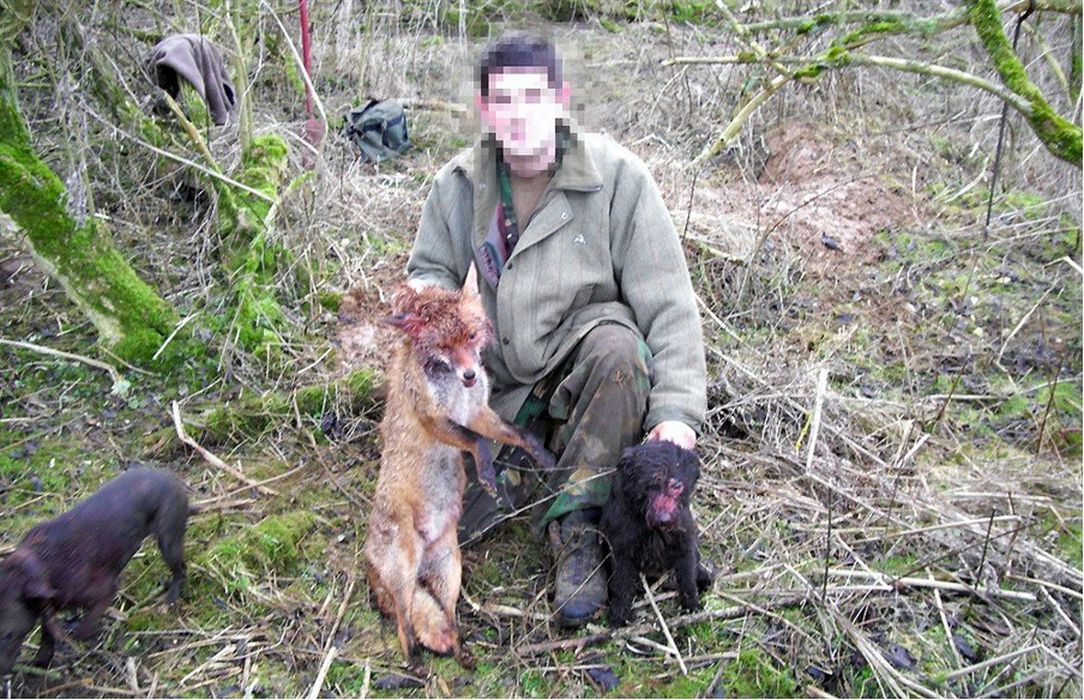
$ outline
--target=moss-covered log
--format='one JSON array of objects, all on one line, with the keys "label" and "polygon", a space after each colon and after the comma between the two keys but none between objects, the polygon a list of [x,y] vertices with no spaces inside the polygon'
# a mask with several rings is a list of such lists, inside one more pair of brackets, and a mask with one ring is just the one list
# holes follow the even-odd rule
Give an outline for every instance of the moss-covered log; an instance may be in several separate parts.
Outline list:
[{"label": "moss-covered log", "polygon": [[1082,129],[1055,112],[1036,85],[1031,82],[1022,63],[1013,48],[1003,29],[1001,15],[994,0],[972,0],[969,15],[981,41],[1003,82],[1009,89],[1027,100],[1032,107],[1028,121],[1036,135],[1052,154],[1078,167],[1082,166]]},{"label": "moss-covered log", "polygon": [[[46,166],[34,152],[25,121],[19,109],[9,45],[0,43],[0,209],[14,220],[24,231],[37,261],[65,290],[69,296],[91,320],[105,345],[124,359],[145,366],[149,364],[177,323],[176,313],[153,289],[140,279],[113,244],[107,230],[93,218],[79,221],[66,209],[66,190],[61,179]],[[166,352],[156,361],[167,365],[171,356]]]}]

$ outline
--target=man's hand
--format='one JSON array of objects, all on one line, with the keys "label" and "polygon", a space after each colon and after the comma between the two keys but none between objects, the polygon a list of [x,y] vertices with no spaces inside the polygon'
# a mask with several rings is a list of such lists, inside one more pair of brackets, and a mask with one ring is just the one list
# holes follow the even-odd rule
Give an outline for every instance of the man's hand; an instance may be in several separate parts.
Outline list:
[{"label": "man's hand", "polygon": [[662,440],[671,442],[685,449],[694,449],[696,442],[696,433],[691,427],[680,421],[663,421],[656,425],[648,434],[648,440]]}]

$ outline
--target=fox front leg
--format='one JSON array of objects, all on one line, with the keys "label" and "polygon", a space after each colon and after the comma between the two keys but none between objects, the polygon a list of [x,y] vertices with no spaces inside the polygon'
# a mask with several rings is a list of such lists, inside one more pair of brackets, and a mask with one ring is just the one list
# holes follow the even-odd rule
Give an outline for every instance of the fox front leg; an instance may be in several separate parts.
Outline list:
[{"label": "fox front leg", "polygon": [[555,465],[554,457],[542,444],[536,436],[523,429],[505,422],[493,411],[487,407],[483,407],[475,416],[467,427],[487,438],[525,450],[540,467],[546,471],[552,470]]},{"label": "fox front leg", "polygon": [[479,483],[494,498],[498,497],[492,453],[488,442],[483,436],[472,430],[446,418],[439,418],[428,423],[426,427],[442,442],[457,448],[462,451],[470,453],[476,466]]}]

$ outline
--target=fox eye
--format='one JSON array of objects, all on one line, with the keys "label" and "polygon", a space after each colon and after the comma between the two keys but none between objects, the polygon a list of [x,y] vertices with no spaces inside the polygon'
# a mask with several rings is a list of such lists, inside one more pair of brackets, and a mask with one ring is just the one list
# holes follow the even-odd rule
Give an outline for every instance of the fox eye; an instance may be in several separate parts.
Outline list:
[{"label": "fox eye", "polygon": [[468,337],[469,340],[475,340],[477,337],[477,332],[471,332]]}]

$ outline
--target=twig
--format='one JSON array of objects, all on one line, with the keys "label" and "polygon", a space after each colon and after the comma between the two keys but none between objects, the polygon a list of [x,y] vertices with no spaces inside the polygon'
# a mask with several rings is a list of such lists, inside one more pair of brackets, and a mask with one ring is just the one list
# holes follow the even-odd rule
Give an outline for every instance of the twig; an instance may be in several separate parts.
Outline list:
[{"label": "twig", "polygon": [[[1008,116],[1009,104],[1006,100],[1002,106],[999,122],[998,136],[996,144],[994,162],[992,167],[988,199],[983,230],[983,241],[988,238],[992,216],[993,205],[996,193],[996,185],[1000,173]],[[1033,5],[1029,5],[1017,18],[1012,44],[1012,51],[1016,51],[1021,29],[1024,22],[1032,13],[1034,9]]]},{"label": "twig", "polygon": [[175,337],[192,319],[196,317],[196,313],[190,314],[180,321],[166,338],[152,357],[152,361],[157,360],[160,355]]},{"label": "twig", "polygon": [[[823,57],[781,56],[771,58],[780,64],[815,65],[830,68],[841,68],[847,66],[880,67],[945,79],[974,87],[997,96],[1014,109],[1029,118],[1034,114],[1031,103],[1015,93],[997,84],[973,74],[944,66],[912,60],[879,55],[847,52],[845,62],[836,63]],[[713,57],[683,56],[663,61],[661,66],[684,65],[752,64],[762,62],[754,55],[739,54]],[[789,81],[789,76],[778,76],[772,83],[772,94],[784,82]],[[702,153],[695,162],[715,154],[724,147],[725,143],[709,154]],[[770,96],[769,92],[760,102]]]},{"label": "twig", "polygon": [[647,598],[658,619],[664,635],[669,645],[670,651],[677,661],[683,675],[688,676],[688,671],[679,649],[659,608],[656,603],[652,592],[642,571],[640,576],[645,592]]},{"label": "twig", "polygon": [[971,673],[1003,663],[1008,662],[1021,656],[1043,648],[1041,644],[1035,644],[1024,648],[993,658],[977,663],[947,674],[944,678],[945,682],[951,681]]},{"label": "twig", "polygon": [[22,341],[14,341],[0,338],[0,344],[28,350],[42,354],[79,362],[108,372],[113,382],[115,393],[119,385],[123,387],[125,383],[122,376],[116,368],[109,364],[99,360]]},{"label": "twig", "polygon": [[183,424],[178,403],[173,400],[172,405],[172,413],[175,429],[179,440],[195,450],[211,465],[229,474],[238,480],[269,495],[278,496],[278,492],[251,479],[238,469],[229,465],[214,454],[204,448],[188,435]]},{"label": "twig", "polygon": [[273,205],[278,201],[267,194],[242,183],[224,174],[220,173],[189,159],[157,147],[123,130],[89,110],[90,115],[104,126],[108,127],[128,139],[161,156],[192,168],[212,178],[220,180],[232,186],[236,187]]},{"label": "twig", "polygon": [[1053,406],[1057,388],[1061,372],[1064,366],[1064,359],[1059,364],[1057,371],[1055,372],[1053,381],[1040,424],[1035,446],[1035,454],[1041,453],[1043,439],[1044,437],[1046,424],[1052,407]]},{"label": "twig", "polygon": [[222,170],[211,153],[207,144],[195,126],[187,117],[177,102],[166,92],[162,89],[162,94],[168,106],[178,120],[187,135],[207,162],[208,166],[221,175]]},{"label": "twig", "polygon": [[879,572],[868,572],[844,569],[831,569],[828,574],[843,577],[873,579],[884,585],[886,589],[902,587],[912,587],[935,588],[948,591],[978,595],[985,595],[1013,600],[1035,602],[1036,595],[1027,592],[998,589],[990,589],[978,591],[967,585],[946,581],[908,577],[895,578]]},{"label": "twig", "polygon": [[[978,567],[974,574],[974,581],[972,589],[973,595],[977,594],[978,587],[982,579],[982,574],[988,552],[989,545],[996,511],[992,509],[991,510],[983,542],[983,546]],[[973,597],[968,600],[964,613],[965,618],[970,617],[970,610],[974,599]]]},{"label": "twig", "polygon": [[267,8],[278,25],[297,65],[298,71],[304,80],[306,87],[309,91],[325,126],[329,124],[326,112],[322,102],[317,93],[308,72],[305,68],[303,59],[298,52],[287,30],[272,6],[265,0],[261,0],[261,4]]},{"label": "twig", "polygon": [[315,680],[307,695],[308,700],[314,700],[319,697],[319,694],[331,665],[337,655],[339,650],[337,646],[331,646],[326,653],[322,662]]},{"label": "twig", "polygon": [[824,395],[826,391],[828,372],[828,368],[821,368],[818,376],[815,402],[805,467],[807,472],[811,470],[818,436],[820,427]]}]

